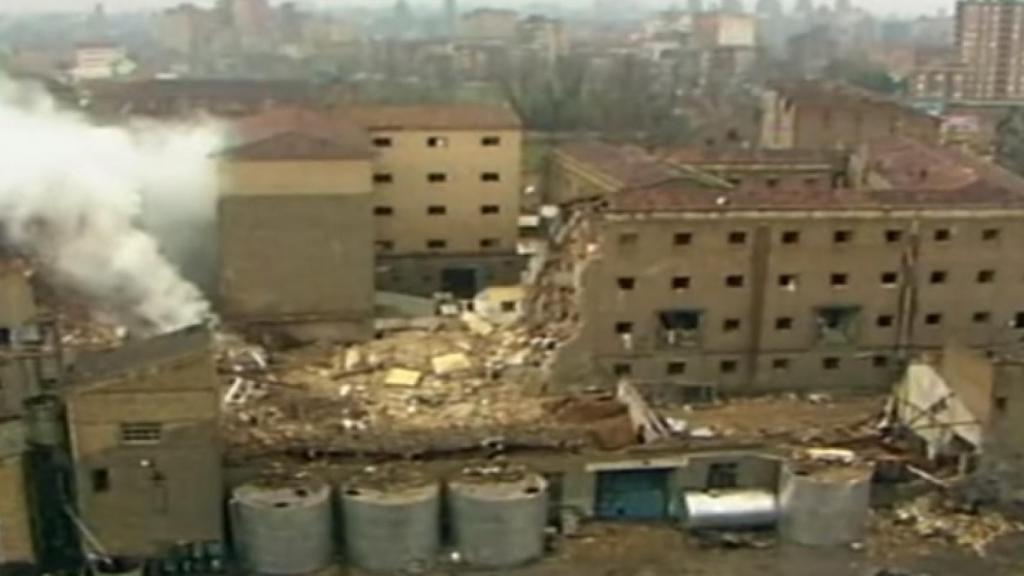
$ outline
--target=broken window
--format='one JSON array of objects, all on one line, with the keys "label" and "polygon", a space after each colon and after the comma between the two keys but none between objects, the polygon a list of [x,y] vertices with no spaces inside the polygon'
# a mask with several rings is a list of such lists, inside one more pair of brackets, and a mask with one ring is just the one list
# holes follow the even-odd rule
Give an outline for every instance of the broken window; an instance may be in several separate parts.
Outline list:
[{"label": "broken window", "polygon": [[679,246],[690,245],[692,242],[692,233],[688,232],[681,232],[679,233],[675,233],[673,239],[674,245]]},{"label": "broken window", "polygon": [[951,230],[946,228],[942,228],[934,231],[933,237],[936,242],[942,242],[949,241],[952,235]]},{"label": "broken window", "polygon": [[894,317],[891,315],[879,315],[876,320],[876,325],[881,328],[887,328],[892,326],[894,322]]},{"label": "broken window", "polygon": [[939,270],[931,272],[929,279],[930,283],[937,285],[946,283],[948,277],[948,273],[946,271]]},{"label": "broken window", "polygon": [[834,243],[838,244],[847,243],[851,241],[853,234],[852,230],[838,230],[834,232],[833,237]]},{"label": "broken window", "polygon": [[788,371],[790,367],[790,360],[787,358],[775,358],[772,362],[772,370],[781,372]]},{"label": "broken window", "polygon": [[733,462],[728,463],[713,463],[709,466],[706,484],[708,490],[716,490],[736,488],[739,484],[738,477],[738,464]]},{"label": "broken window", "polygon": [[901,241],[903,237],[903,233],[901,230],[892,229],[885,231],[885,239],[887,243],[897,243]]},{"label": "broken window", "polygon": [[698,310],[671,310],[659,312],[660,339],[663,344],[672,347],[692,345],[698,340],[702,322],[702,312]]},{"label": "broken window", "polygon": [[798,276],[795,274],[780,274],[778,278],[778,283],[781,288],[792,290],[796,290],[798,283]]},{"label": "broken window", "polygon": [[996,228],[990,228],[982,231],[982,241],[997,241],[1000,237],[1000,230]]},{"label": "broken window", "polygon": [[427,212],[430,215],[445,215],[447,212],[446,207],[441,205],[432,205],[428,207]]},{"label": "broken window", "polygon": [[391,147],[393,143],[391,137],[375,137],[372,141],[373,146],[379,148],[384,148]]},{"label": "broken window", "polygon": [[729,318],[723,321],[723,332],[734,332],[739,330],[741,326],[741,321],[736,318]]},{"label": "broken window", "polygon": [[882,355],[875,355],[872,360],[873,366],[876,368],[884,368],[888,367],[889,363],[889,357]]},{"label": "broken window", "polygon": [[443,148],[448,146],[448,139],[445,137],[439,136],[427,137],[427,146],[433,148]]},{"label": "broken window", "polygon": [[840,359],[837,357],[827,357],[822,360],[822,367],[826,370],[831,371],[839,369],[840,365]]},{"label": "broken window", "polygon": [[940,313],[930,313],[925,315],[925,324],[931,326],[936,326],[942,324],[943,315]]},{"label": "broken window", "polygon": [[617,322],[615,325],[615,330],[616,334],[620,335],[625,335],[632,334],[633,328],[633,324],[630,322]]},{"label": "broken window", "polygon": [[996,274],[994,270],[980,270],[977,275],[977,282],[981,284],[988,284],[993,282]]},{"label": "broken window", "polygon": [[793,325],[793,318],[789,317],[778,317],[775,322],[775,326],[776,330],[783,331],[787,331],[792,329]]},{"label": "broken window", "polygon": [[1008,398],[1004,396],[995,397],[994,404],[995,409],[999,412],[1005,412],[1007,408],[1008,404]]},{"label": "broken window", "polygon": [[500,211],[499,205],[483,205],[480,210],[481,214],[488,215],[498,214]]},{"label": "broken window", "polygon": [[485,136],[481,138],[481,145],[485,147],[493,147],[501,145],[501,138],[498,136]]},{"label": "broken window", "polygon": [[632,375],[632,365],[628,363],[617,363],[613,365],[613,372],[615,376],[620,377],[624,377]]},{"label": "broken window", "polygon": [[389,206],[377,206],[374,210],[374,214],[378,216],[392,216],[394,212],[393,208]]},{"label": "broken window", "polygon": [[161,441],[162,435],[162,423],[122,423],[120,426],[120,439],[122,444],[157,444]]},{"label": "broken window", "polygon": [[500,174],[496,172],[486,172],[481,174],[481,182],[500,182]]},{"label": "broken window", "polygon": [[848,285],[849,278],[847,273],[833,273],[830,277],[830,282],[832,287],[844,287]]},{"label": "broken window", "polygon": [[672,278],[671,285],[673,290],[686,290],[690,288],[691,284],[691,280],[689,276],[677,276]]},{"label": "broken window", "polygon": [[389,173],[378,173],[373,175],[374,183],[381,184],[388,184],[393,183],[393,175]]},{"label": "broken window", "polygon": [[777,177],[770,177],[765,179],[765,184],[767,188],[773,189],[778,187],[780,183],[780,179]]},{"label": "broken window", "polygon": [[437,239],[427,240],[427,249],[443,249],[447,247],[447,242],[444,240]]},{"label": "broken window", "polygon": [[898,280],[899,276],[897,272],[884,272],[881,276],[881,284],[886,287],[894,287],[898,284]]},{"label": "broken window", "polygon": [[500,304],[501,311],[504,313],[511,313],[516,311],[516,307],[517,303],[513,299],[508,301],[502,301]]},{"label": "broken window", "polygon": [[738,369],[738,362],[735,360],[722,360],[719,365],[720,372],[723,374],[730,374],[735,373]]},{"label": "broken window", "polygon": [[635,287],[635,278],[629,277],[621,277],[617,279],[617,284],[619,289],[625,291],[632,291]]},{"label": "broken window", "polygon": [[377,250],[382,252],[386,252],[394,250],[394,242],[387,240],[379,240],[375,242]]},{"label": "broken window", "polygon": [[447,181],[447,175],[444,173],[437,172],[435,173],[429,173],[427,177],[428,182],[433,183],[443,183]]},{"label": "broken window", "polygon": [[746,232],[739,231],[735,231],[728,234],[728,243],[736,245],[745,244],[747,240],[747,236]]},{"label": "broken window", "polygon": [[744,285],[744,275],[730,275],[726,277],[726,286],[732,288],[742,288]]},{"label": "broken window", "polygon": [[667,366],[666,371],[668,375],[672,376],[685,375],[687,366],[686,362],[676,361],[674,362],[669,362]]},{"label": "broken window", "polygon": [[782,233],[781,240],[783,244],[794,244],[799,243],[800,239],[800,233],[797,231],[786,231]]},{"label": "broken window", "polygon": [[633,246],[637,244],[639,238],[638,233],[630,232],[620,234],[618,238],[618,242],[620,246]]},{"label": "broken window", "polygon": [[498,239],[492,238],[485,238],[480,240],[479,244],[480,248],[488,249],[497,247],[499,243]]},{"label": "broken window", "polygon": [[103,493],[109,491],[110,487],[110,477],[109,470],[105,468],[98,468],[91,471],[90,476],[92,491],[95,493]]},{"label": "broken window", "polygon": [[972,315],[972,322],[978,324],[986,324],[990,322],[991,318],[991,313],[986,311],[982,311],[976,312]]},{"label": "broken window", "polygon": [[856,307],[836,306],[838,307],[825,307],[817,309],[816,319],[819,341],[830,344],[843,344],[852,343],[856,338],[860,310]]},{"label": "broken window", "polygon": [[1012,325],[1015,329],[1024,329],[1024,312],[1017,312],[1014,317]]}]

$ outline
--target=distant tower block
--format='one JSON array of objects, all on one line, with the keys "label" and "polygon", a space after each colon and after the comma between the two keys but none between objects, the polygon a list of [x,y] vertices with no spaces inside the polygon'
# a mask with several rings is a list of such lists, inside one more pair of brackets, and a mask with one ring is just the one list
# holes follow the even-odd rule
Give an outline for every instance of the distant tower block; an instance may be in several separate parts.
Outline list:
[{"label": "distant tower block", "polygon": [[547,511],[547,484],[539,475],[525,473],[509,474],[502,473],[494,477],[462,477],[449,484],[451,516],[455,546],[465,562],[471,566],[485,568],[505,568],[521,565],[541,558],[544,552]]},{"label": "distant tower block", "polygon": [[247,573],[271,576],[296,576],[314,573],[329,567],[334,561],[331,491],[326,485],[285,483],[280,485],[247,484],[234,490],[230,506],[236,553]]}]

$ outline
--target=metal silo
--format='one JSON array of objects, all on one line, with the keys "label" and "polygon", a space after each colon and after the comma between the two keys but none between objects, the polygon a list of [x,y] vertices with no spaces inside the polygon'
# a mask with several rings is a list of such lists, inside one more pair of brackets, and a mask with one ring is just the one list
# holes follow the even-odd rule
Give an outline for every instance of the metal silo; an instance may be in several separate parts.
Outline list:
[{"label": "metal silo", "polygon": [[782,473],[780,493],[781,518],[780,525],[780,534],[786,540],[804,545],[821,547],[846,545],[864,539],[869,515],[870,495],[873,467],[866,465],[844,465],[838,464],[809,466],[801,463],[795,463],[786,467]]}]

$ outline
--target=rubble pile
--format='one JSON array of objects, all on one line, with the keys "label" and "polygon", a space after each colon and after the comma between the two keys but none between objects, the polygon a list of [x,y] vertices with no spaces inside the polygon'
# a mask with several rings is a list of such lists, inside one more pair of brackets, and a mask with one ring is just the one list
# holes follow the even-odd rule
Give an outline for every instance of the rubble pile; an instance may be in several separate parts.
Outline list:
[{"label": "rubble pile", "polygon": [[351,347],[316,345],[289,351],[269,351],[226,335],[219,342],[218,365],[224,381],[225,426],[231,445],[249,447],[354,451],[365,449],[390,451],[425,446],[437,451],[465,449],[473,443],[517,443],[561,447],[576,435],[558,432],[559,424],[545,408],[545,401],[536,394],[542,382],[541,365],[552,344],[541,338],[531,338],[524,328],[495,329],[475,315],[471,320],[448,318],[432,328],[387,332],[371,342]]},{"label": "rubble pile", "polygon": [[952,544],[969,549],[980,556],[984,556],[989,545],[1004,536],[1024,532],[1024,523],[1011,521],[996,511],[965,511],[954,506],[940,493],[933,492],[919,497],[890,511],[879,512],[875,518],[877,530],[893,541],[906,540],[908,535],[917,539]]}]

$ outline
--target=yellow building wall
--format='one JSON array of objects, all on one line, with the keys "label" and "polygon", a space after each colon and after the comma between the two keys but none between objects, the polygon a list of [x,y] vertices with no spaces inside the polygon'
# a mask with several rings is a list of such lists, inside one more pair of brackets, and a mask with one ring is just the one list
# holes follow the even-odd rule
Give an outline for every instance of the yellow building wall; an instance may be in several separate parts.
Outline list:
[{"label": "yellow building wall", "polygon": [[35,559],[33,548],[30,517],[26,495],[25,474],[23,460],[20,455],[0,459],[0,564],[9,563],[33,563]]},{"label": "yellow building wall", "polygon": [[326,161],[234,161],[222,162],[219,167],[221,194],[225,196],[244,195],[270,195],[277,196],[289,194],[306,195],[331,195],[369,193],[371,189],[371,163],[367,160],[330,160]]},{"label": "yellow building wall", "polygon": [[[375,183],[376,205],[391,207],[393,216],[376,217],[377,239],[394,243],[393,255],[435,254],[507,253],[515,250],[518,233],[518,219],[520,199],[522,133],[517,130],[392,130],[373,131],[374,138],[391,138],[391,147],[379,148],[374,171],[378,174],[392,174],[393,183]],[[446,173],[447,181],[443,183],[428,183],[428,175],[435,172]],[[428,147],[428,138],[439,136],[448,139],[444,147]],[[444,240],[448,245],[443,249],[429,250],[426,243],[431,239]],[[483,182],[480,175],[486,172],[498,172],[500,182]],[[501,138],[499,146],[482,146],[481,139],[493,136]],[[445,206],[445,215],[429,215],[428,206]],[[483,205],[499,206],[499,214],[481,214]],[[498,241],[491,247],[482,248],[480,243],[484,238]]]}]

